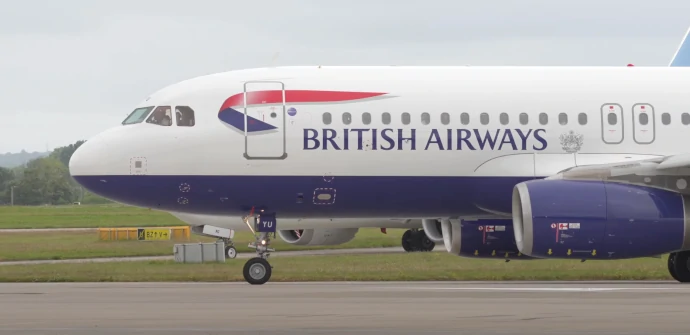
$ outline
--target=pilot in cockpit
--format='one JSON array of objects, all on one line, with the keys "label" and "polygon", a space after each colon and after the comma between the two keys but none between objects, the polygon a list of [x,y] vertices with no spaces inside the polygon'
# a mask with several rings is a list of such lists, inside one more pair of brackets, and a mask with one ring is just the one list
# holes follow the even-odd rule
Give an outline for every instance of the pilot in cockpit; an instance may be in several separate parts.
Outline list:
[{"label": "pilot in cockpit", "polygon": [[147,121],[147,122],[165,126],[171,126],[172,124],[171,115],[171,111],[170,107],[158,107],[152,114]]}]

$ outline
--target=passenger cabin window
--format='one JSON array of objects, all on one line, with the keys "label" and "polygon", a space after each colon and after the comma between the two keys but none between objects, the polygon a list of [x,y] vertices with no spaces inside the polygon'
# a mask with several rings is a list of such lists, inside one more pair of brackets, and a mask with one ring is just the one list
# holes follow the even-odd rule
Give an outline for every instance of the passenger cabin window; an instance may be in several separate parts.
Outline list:
[{"label": "passenger cabin window", "polygon": [[190,127],[195,126],[195,118],[194,111],[190,107],[186,106],[176,106],[175,111],[176,118],[176,122],[177,126]]},{"label": "passenger cabin window", "polygon": [[382,115],[382,123],[387,125],[390,124],[391,120],[391,116],[388,112],[384,112]]},{"label": "passenger cabin window", "polygon": [[481,113],[480,118],[480,123],[483,125],[487,125],[489,122],[489,115],[486,113]]},{"label": "passenger cabin window", "polygon": [[151,114],[146,121],[148,123],[164,126],[172,126],[172,114],[170,106],[158,106]]},{"label": "passenger cabin window", "polygon": [[683,113],[681,117],[681,122],[685,125],[686,125],[690,124],[690,114],[686,113]]},{"label": "passenger cabin window", "polygon": [[507,125],[509,121],[509,117],[507,113],[501,113],[499,117],[499,120],[502,125]]},{"label": "passenger cabin window", "polygon": [[649,117],[648,114],[644,113],[640,113],[639,116],[639,123],[642,125],[647,125],[649,121]]},{"label": "passenger cabin window", "polygon": [[468,113],[462,113],[460,117],[460,120],[463,125],[468,125],[470,121],[470,117]]},{"label": "passenger cabin window", "polygon": [[559,123],[562,125],[567,125],[568,121],[568,117],[567,114],[563,113],[560,113],[559,116]]},{"label": "passenger cabin window", "polygon": [[441,116],[441,123],[444,125],[448,125],[450,122],[450,115],[447,113],[442,113]]},{"label": "passenger cabin window", "polygon": [[607,117],[609,125],[616,125],[617,123],[617,114],[615,113],[609,113]]},{"label": "passenger cabin window", "polygon": [[421,118],[422,124],[427,125],[430,123],[430,114],[425,112],[426,113],[422,113]]},{"label": "passenger cabin window", "polygon": [[348,125],[350,124],[352,120],[351,115],[349,112],[345,112],[342,117],[342,120],[344,124]]},{"label": "passenger cabin window", "polygon": [[327,112],[322,115],[322,119],[323,123],[327,125],[331,124],[332,120],[332,117],[330,113]]},{"label": "passenger cabin window", "polygon": [[544,113],[540,113],[539,117],[539,121],[541,125],[546,125],[548,122],[548,114]]},{"label": "passenger cabin window", "polygon": [[144,107],[138,108],[131,112],[128,116],[122,123],[124,125],[141,123],[145,120],[149,113],[154,107],[152,106],[148,106],[150,107]]},{"label": "passenger cabin window", "polygon": [[583,113],[580,113],[578,116],[578,121],[580,125],[586,125],[587,123],[587,114]]},{"label": "passenger cabin window", "polygon": [[362,120],[363,124],[367,125],[371,123],[371,114],[367,112],[364,112],[362,116]]},{"label": "passenger cabin window", "polygon": [[408,125],[410,123],[411,119],[410,114],[405,112],[401,116],[402,123],[405,125]]},{"label": "passenger cabin window", "polygon": [[521,113],[519,117],[519,120],[522,125],[527,125],[528,123],[528,114],[526,113]]},{"label": "passenger cabin window", "polygon": [[671,118],[669,113],[663,113],[661,116],[661,120],[664,125],[669,125],[671,122]]}]

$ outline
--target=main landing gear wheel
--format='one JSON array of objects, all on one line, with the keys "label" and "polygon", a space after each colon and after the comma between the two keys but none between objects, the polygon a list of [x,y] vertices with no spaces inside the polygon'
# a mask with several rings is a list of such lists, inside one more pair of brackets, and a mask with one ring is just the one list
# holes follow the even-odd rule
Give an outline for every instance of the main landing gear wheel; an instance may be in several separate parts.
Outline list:
[{"label": "main landing gear wheel", "polygon": [[423,230],[412,229],[405,232],[402,237],[401,242],[403,249],[407,252],[417,252],[422,251],[426,252],[431,251],[435,248],[435,243],[429,239]]},{"label": "main landing gear wheel", "polygon": [[690,283],[690,251],[681,251],[681,252],[670,253],[668,262],[669,272],[673,278],[682,283]]},{"label": "main landing gear wheel", "polygon": [[424,251],[428,252],[432,251],[435,248],[436,244],[428,238],[428,237],[422,230],[421,233],[421,250]]},{"label": "main landing gear wheel", "polygon": [[237,254],[237,253],[236,249],[232,246],[226,246],[225,248],[225,252],[226,258],[231,259],[232,259],[236,258]]},{"label": "main landing gear wheel", "polygon": [[253,285],[260,285],[268,282],[270,278],[272,273],[272,269],[270,265],[266,259],[259,257],[254,257],[247,261],[244,266],[243,271],[243,276],[247,282]]},{"label": "main landing gear wheel", "polygon": [[411,236],[412,236],[412,232],[411,230],[407,230],[402,236],[401,243],[403,248],[406,252],[410,252],[414,251],[413,248],[413,242]]},{"label": "main landing gear wheel", "polygon": [[675,261],[676,253],[670,253],[667,262],[668,270],[670,274],[674,280],[679,281],[675,271]]}]

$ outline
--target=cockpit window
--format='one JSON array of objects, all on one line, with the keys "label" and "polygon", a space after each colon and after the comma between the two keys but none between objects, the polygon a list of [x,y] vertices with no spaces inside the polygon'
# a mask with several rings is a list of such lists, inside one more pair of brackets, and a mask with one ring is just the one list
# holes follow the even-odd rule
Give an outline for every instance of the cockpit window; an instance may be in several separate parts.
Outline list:
[{"label": "cockpit window", "polygon": [[153,106],[148,106],[150,107],[143,107],[135,109],[122,123],[124,125],[140,123],[144,121],[146,117],[153,108]]},{"label": "cockpit window", "polygon": [[172,126],[172,115],[170,106],[158,106],[149,117],[145,122],[163,126]]},{"label": "cockpit window", "polygon": [[195,125],[195,119],[194,110],[187,106],[176,106],[175,109],[176,122],[177,126],[191,127]]}]

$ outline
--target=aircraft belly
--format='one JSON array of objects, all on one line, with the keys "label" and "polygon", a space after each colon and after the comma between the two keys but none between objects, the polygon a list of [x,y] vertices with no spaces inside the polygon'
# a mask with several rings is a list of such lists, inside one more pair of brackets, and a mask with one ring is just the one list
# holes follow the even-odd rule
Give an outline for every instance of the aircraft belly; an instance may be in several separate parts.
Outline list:
[{"label": "aircraft belly", "polygon": [[416,218],[487,214],[476,206],[478,202],[486,209],[501,212],[510,212],[512,186],[533,177],[470,177],[348,176],[327,177],[319,176],[181,176],[125,175],[120,176],[77,176],[79,183],[93,192],[123,203],[167,211],[198,214],[239,216],[246,215],[252,208],[276,212],[280,218],[319,218],[340,217],[363,218]]}]

